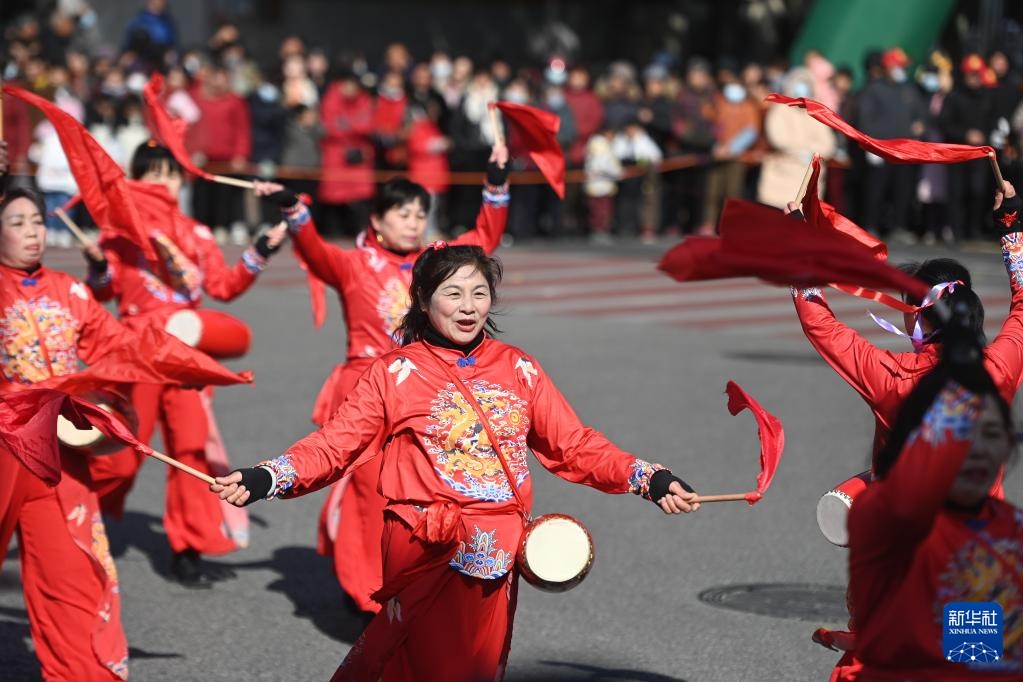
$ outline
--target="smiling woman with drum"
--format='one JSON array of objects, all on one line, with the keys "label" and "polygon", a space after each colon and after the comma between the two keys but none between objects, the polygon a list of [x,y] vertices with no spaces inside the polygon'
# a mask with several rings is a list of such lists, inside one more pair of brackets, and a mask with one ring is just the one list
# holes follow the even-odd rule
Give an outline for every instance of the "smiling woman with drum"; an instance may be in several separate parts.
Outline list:
[{"label": "smiling woman with drum", "polygon": [[598,432],[583,425],[536,360],[519,349],[495,340],[490,311],[501,275],[500,264],[475,246],[448,246],[439,242],[426,250],[415,262],[411,287],[412,304],[400,327],[403,345],[375,360],[331,420],[279,457],[217,479],[211,490],[238,506],[263,498],[290,498],[321,489],[361,465],[380,469],[380,489],[387,502],[383,540],[384,584],[375,597],[383,606],[334,675],[335,680],[394,679],[499,680],[509,652],[519,570],[516,562],[530,510],[533,485],[526,459],[530,449],[544,467],[562,478],[610,493],[630,492],[654,500],[665,513],[692,512],[699,507],[692,489],[668,470],[625,453]]}]

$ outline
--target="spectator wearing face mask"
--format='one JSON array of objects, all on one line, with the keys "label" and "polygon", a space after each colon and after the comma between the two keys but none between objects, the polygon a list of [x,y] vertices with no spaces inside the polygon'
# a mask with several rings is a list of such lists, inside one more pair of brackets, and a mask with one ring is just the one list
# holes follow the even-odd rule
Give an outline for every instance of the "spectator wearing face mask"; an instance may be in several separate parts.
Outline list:
[{"label": "spectator wearing face mask", "polygon": [[730,74],[731,80],[722,83],[721,93],[716,96],[714,106],[714,127],[717,141],[711,152],[715,162],[708,172],[704,209],[704,222],[699,230],[699,234],[714,234],[723,203],[726,198],[742,196],[747,167],[740,157],[757,142],[760,136],[760,112],[757,104],[748,98],[746,89]]},{"label": "spectator wearing face mask", "polygon": [[[946,97],[939,119],[939,125],[947,142],[975,145],[988,144],[988,135],[994,124],[994,112],[990,89],[983,87],[982,78],[987,66],[980,55],[970,54],[963,59],[961,65],[961,80]],[[948,169],[949,195],[949,221],[957,240],[980,238],[983,229],[982,218],[985,204],[990,200],[991,175],[988,161],[984,159],[958,164],[950,164]]]},{"label": "spectator wearing face mask", "polygon": [[[810,117],[801,109],[782,106],[772,106],[766,113],[764,131],[770,149],[764,156],[758,186],[758,202],[784,209],[787,203],[793,201],[813,154],[817,154],[826,161],[834,155],[836,147],[835,134],[831,129]],[[814,98],[812,75],[807,68],[797,68],[789,72],[783,84],[782,93],[788,96],[799,98]],[[823,193],[824,184],[822,175],[820,187]]]},{"label": "spectator wearing face mask", "polygon": [[[865,86],[858,100],[859,127],[864,133],[880,139],[901,138],[921,139],[928,113],[919,89],[908,80],[907,69],[910,60],[901,49],[896,47],[883,52],[880,63],[884,76],[873,80]],[[862,205],[864,226],[875,233],[907,242],[915,241],[915,236],[908,231],[910,209],[918,168],[912,165],[886,163],[880,157],[867,153],[865,171],[865,192]]]},{"label": "spectator wearing face mask", "polygon": [[[941,241],[948,245],[954,243],[954,234],[949,223],[948,202],[948,164],[925,164],[920,168],[920,179],[917,185],[917,197],[922,209],[923,234],[922,238],[925,244],[931,245]],[[925,124],[924,140],[931,142],[944,142],[944,136],[939,125],[939,119],[945,100],[953,87],[952,63],[948,56],[936,51],[931,56],[930,63],[917,75],[917,80],[927,100],[929,115]]]},{"label": "spectator wearing face mask", "polygon": [[379,168],[392,170],[404,167],[408,161],[404,137],[408,105],[408,100],[401,75],[394,72],[388,72],[383,75],[377,90],[373,119],[373,137],[376,148]]}]

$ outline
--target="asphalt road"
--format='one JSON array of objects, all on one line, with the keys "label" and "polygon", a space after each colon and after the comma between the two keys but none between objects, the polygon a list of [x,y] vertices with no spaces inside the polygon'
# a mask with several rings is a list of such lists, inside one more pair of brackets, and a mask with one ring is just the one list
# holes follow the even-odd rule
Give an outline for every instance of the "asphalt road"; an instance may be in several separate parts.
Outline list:
[{"label": "asphalt road", "polygon": [[[694,516],[666,517],[638,497],[606,495],[556,479],[534,462],[535,512],[566,512],[587,523],[597,544],[594,571],[580,587],[565,594],[547,594],[522,585],[507,680],[633,680],[646,681],[824,680],[837,656],[809,641],[815,627],[842,625],[846,554],[820,537],[814,515],[818,497],[835,484],[866,468],[873,423],[860,399],[815,356],[801,336],[785,290],[757,285],[684,289],[651,272],[658,249],[518,248],[504,252],[508,285],[502,325],[506,340],[536,355],[582,417],[628,450],[671,467],[704,493],[750,490],[758,471],[755,426],[748,413],[729,417],[722,388],[732,378],[781,418],[786,428],[787,448],[774,484],[761,504],[710,504]],[[362,628],[359,617],[347,610],[327,560],[315,554],[315,527],[323,492],[294,501],[261,503],[250,508],[254,527],[252,547],[215,561],[235,569],[238,577],[206,591],[189,591],[166,580],[169,553],[161,526],[164,470],[154,461],[147,463],[130,498],[126,519],[108,525],[120,577],[133,680],[327,680]],[[342,355],[343,335],[335,302],[324,330],[313,331],[302,277],[288,256],[278,260],[255,289],[229,307],[253,327],[252,353],[232,365],[256,370],[257,385],[219,390],[216,401],[219,422],[234,463],[243,466],[280,453],[310,429],[308,415],[321,381]],[[0,579],[0,680],[39,679],[21,595],[16,547],[11,546]],[[995,247],[986,253],[962,255],[973,268],[995,328],[1004,315],[1008,286]],[[74,256],[50,253],[48,263],[81,271]],[[1019,470],[1008,481],[1009,498],[1021,503]],[[861,302],[840,304],[862,312]]]}]

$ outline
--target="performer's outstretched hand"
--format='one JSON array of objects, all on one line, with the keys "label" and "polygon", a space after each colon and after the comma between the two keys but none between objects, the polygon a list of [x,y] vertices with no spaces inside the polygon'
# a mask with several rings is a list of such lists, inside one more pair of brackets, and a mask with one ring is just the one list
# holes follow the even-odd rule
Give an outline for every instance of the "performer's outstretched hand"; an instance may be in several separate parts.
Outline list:
[{"label": "performer's outstretched hand", "polygon": [[88,241],[81,245],[82,252],[89,266],[90,273],[98,275],[102,275],[107,271],[108,265],[107,261],[100,247],[94,242]]},{"label": "performer's outstretched hand", "polygon": [[660,508],[667,514],[689,513],[698,510],[700,506],[699,502],[692,501],[697,497],[696,491],[687,490],[683,487],[683,483],[679,481],[674,481],[670,484],[668,494],[664,495],[657,503]]},{"label": "performer's outstretched hand", "polygon": [[488,162],[497,164],[500,168],[504,169],[507,165],[509,158],[509,153],[506,144],[502,141],[498,141],[494,143]]},{"label": "performer's outstretched hand", "polygon": [[215,483],[210,485],[210,491],[214,493],[218,494],[219,498],[226,501],[231,504],[240,507],[245,505],[251,495],[247,488],[241,484],[242,479],[242,475],[241,471],[235,471],[225,476],[215,477]]},{"label": "performer's outstretched hand", "polygon": [[283,208],[290,208],[299,202],[299,198],[296,193],[288,189],[283,184],[267,181],[253,181],[253,191],[257,197],[264,197],[276,203]]},{"label": "performer's outstretched hand", "polygon": [[274,254],[279,250],[287,236],[287,223],[282,221],[274,227],[261,234],[256,240],[255,247],[258,253],[264,258],[268,258]]}]

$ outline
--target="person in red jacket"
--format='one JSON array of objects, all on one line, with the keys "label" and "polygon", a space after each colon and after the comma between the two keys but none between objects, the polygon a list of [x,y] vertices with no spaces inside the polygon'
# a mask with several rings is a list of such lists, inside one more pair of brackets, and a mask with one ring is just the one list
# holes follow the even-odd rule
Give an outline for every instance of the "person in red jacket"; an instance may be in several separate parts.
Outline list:
[{"label": "person in red jacket", "polygon": [[[891,436],[876,458],[876,479],[856,501],[849,516],[849,598],[858,626],[855,655],[864,664],[856,681],[961,682],[972,680],[1018,680],[1023,678],[1023,509],[991,496],[989,490],[1012,455],[1015,444],[1013,419],[1001,389],[981,361],[980,347],[964,323],[945,344],[943,361],[917,383],[892,425]],[[956,660],[956,643],[946,648],[943,638],[946,605],[953,602],[997,602],[1003,610],[1001,660],[984,662]]]},{"label": "person in red jacket", "polygon": [[[873,452],[877,452],[885,441],[895,414],[920,377],[932,369],[938,360],[942,337],[940,320],[932,309],[908,315],[906,321],[907,332],[912,336],[918,319],[923,336],[915,341],[916,351],[898,353],[881,350],[835,318],[821,289],[793,290],[795,308],[805,334],[813,347],[830,366],[863,397],[874,414],[876,421]],[[999,217],[1016,213],[1023,204],[1010,183],[1006,183],[1005,193],[997,192],[995,202],[995,224],[1004,232],[1001,242],[1003,258],[1008,273],[1011,296],[1009,314],[999,333],[985,350],[985,363],[1005,399],[1011,400],[1023,380],[1023,235],[1018,218],[1006,225]],[[934,285],[952,282],[955,288],[965,288],[971,311],[971,320],[979,334],[983,334],[984,309],[980,300],[972,290],[970,272],[953,259],[934,259],[911,267],[910,273]],[[919,300],[906,302],[919,305]]]},{"label": "person in red jacket", "polygon": [[[906,316],[906,329],[911,336],[919,326],[921,336],[915,340],[916,351],[899,353],[881,350],[835,318],[820,288],[792,290],[796,311],[807,338],[824,360],[863,397],[875,416],[873,460],[886,442],[899,409],[922,376],[934,368],[938,361],[943,337],[941,322],[932,308]],[[1004,232],[1001,242],[1004,262],[1008,273],[1011,298],[1009,314],[998,335],[984,350],[984,363],[1004,399],[1011,402],[1023,378],[1023,232],[1018,219],[1019,210],[1023,205],[1011,184],[1007,183],[995,199],[995,224]],[[952,259],[935,259],[913,267],[911,273],[933,285],[955,282],[954,292],[969,306],[971,323],[978,337],[983,338],[984,309],[980,300],[972,290],[969,270]],[[845,651],[831,677],[834,682],[856,680],[860,665],[851,654],[854,638],[853,632],[825,632],[825,644]],[[993,483],[992,495],[1003,498],[1000,478]],[[856,629],[854,613],[849,629]],[[787,210],[794,210],[796,205],[790,204]],[[921,301],[907,301],[918,306]]]},{"label": "person in red jacket", "polygon": [[[200,307],[203,292],[220,301],[230,301],[248,290],[287,234],[283,225],[260,237],[232,268],[227,265],[209,229],[179,212],[176,197],[182,182],[182,169],[167,149],[148,142],[137,149],[132,161],[131,191],[144,225],[150,229],[150,241],[162,261],[156,265],[147,262],[138,245],[124,238],[102,241],[104,259],[90,258],[88,284],[101,302],[116,298],[122,322],[132,329],[153,326],[163,329],[174,312]],[[247,527],[226,517],[219,505],[191,497],[196,480],[173,469],[169,469],[164,524],[173,554],[172,573],[186,587],[207,586],[217,574],[199,563],[200,554],[224,554],[247,544]],[[184,388],[139,384],[132,389],[132,402],[139,416],[139,440],[148,443],[157,422],[161,425],[168,454],[204,472],[211,472],[208,449],[214,443],[222,451],[208,393]],[[119,517],[143,458],[132,449],[90,461],[90,465],[105,512]]]},{"label": "person in red jacket", "polygon": [[[408,311],[413,264],[424,248],[422,241],[431,199],[425,188],[400,178],[385,183],[380,189],[369,227],[357,238],[357,248],[348,250],[325,243],[318,235],[308,211],[291,192],[271,183],[258,183],[256,191],[281,202],[296,247],[312,273],[338,292],[345,317],[348,349],[345,362],[336,366],[319,392],[311,419],[318,425],[324,425],[344,401],[361,376],[376,359],[397,347],[397,328]],[[325,500],[319,521],[318,552],[333,558],[335,574],[343,588],[361,610],[375,613],[380,607],[371,596],[382,584],[380,546],[385,501],[378,492],[378,471],[370,466],[356,470],[344,485],[335,486]],[[467,232],[451,243],[480,245],[488,254],[497,248],[506,225],[509,199],[506,166],[509,152],[502,144],[493,146],[476,229]]]},{"label": "person in red jacket", "polygon": [[[251,152],[251,120],[247,101],[230,90],[230,74],[223,65],[216,64],[208,66],[190,92],[200,114],[199,120],[187,130],[186,141],[188,149],[199,164],[228,164],[232,172],[241,172],[246,166]],[[193,205],[195,214],[200,221],[216,229],[229,227],[241,219],[241,200],[236,188],[197,178],[194,184]]]},{"label": "person in red jacket", "polygon": [[368,202],[374,196],[375,188],[373,175],[374,161],[374,148],[372,142],[374,119],[374,105],[371,96],[362,90],[354,73],[346,69],[324,94],[321,105],[321,117],[324,133],[321,143],[323,173],[318,192],[321,211],[320,228],[327,234],[337,234],[349,228],[353,234],[366,223]]},{"label": "person in red jacket", "polygon": [[[411,287],[412,302],[399,330],[404,345],[376,359],[329,422],[276,458],[217,479],[211,490],[231,503],[244,504],[266,497],[291,498],[321,489],[356,467],[380,469],[380,491],[387,501],[384,532],[384,583],[375,597],[387,606],[373,618],[335,674],[333,680],[501,680],[507,660],[516,600],[518,570],[514,560],[531,507],[532,484],[527,455],[531,450],[546,469],[566,480],[616,494],[631,492],[656,502],[666,514],[698,509],[692,489],[662,466],[646,462],[622,450],[581,421],[534,357],[491,336],[497,330],[489,315],[501,274],[499,263],[478,246],[450,246],[438,242],[416,260]],[[477,401],[490,426],[481,426],[467,395]]]},{"label": "person in red jacket", "polygon": [[[128,648],[120,616],[120,596],[117,574],[84,454],[61,452],[62,477],[53,488],[32,473],[0,444],[0,563],[17,529],[22,582],[32,637],[44,680],[99,682],[128,678]],[[124,328],[98,304],[81,281],[40,264],[45,248],[45,210],[40,198],[28,190],[14,189],[0,201],[0,393],[22,390],[40,381],[79,371],[79,361],[92,362],[124,336]]]}]

